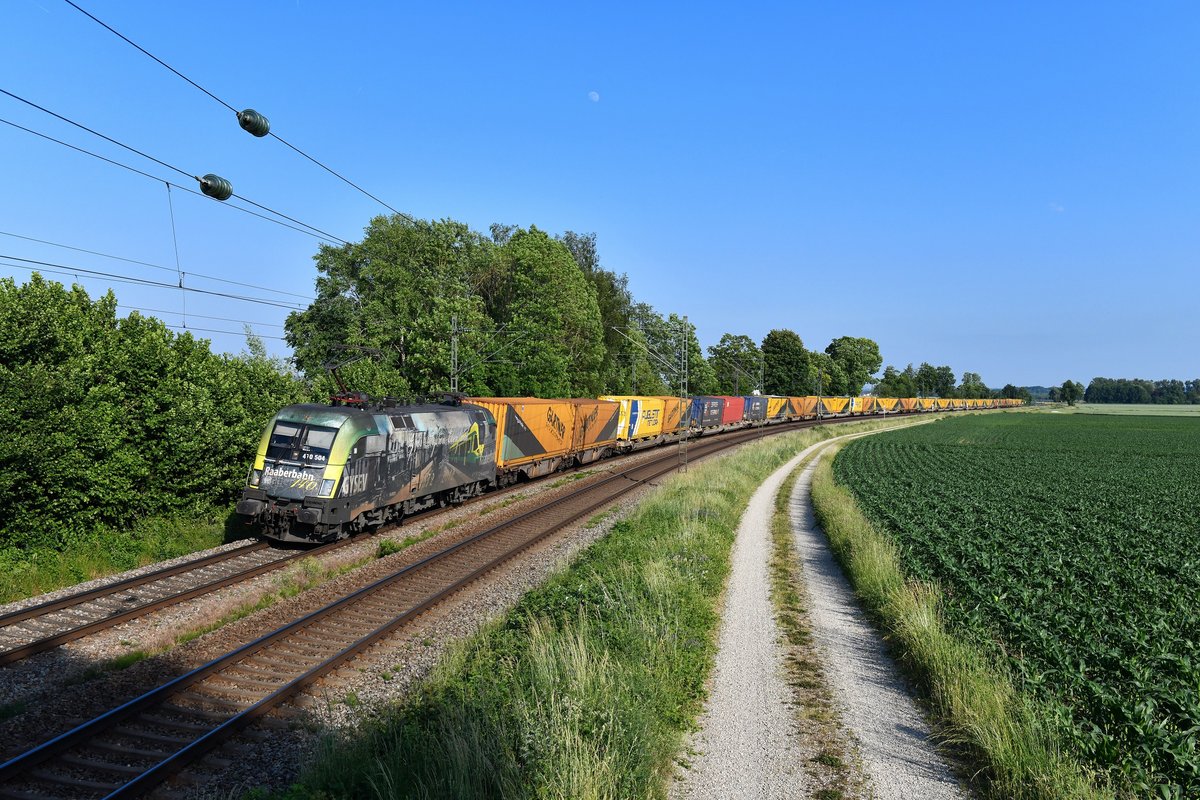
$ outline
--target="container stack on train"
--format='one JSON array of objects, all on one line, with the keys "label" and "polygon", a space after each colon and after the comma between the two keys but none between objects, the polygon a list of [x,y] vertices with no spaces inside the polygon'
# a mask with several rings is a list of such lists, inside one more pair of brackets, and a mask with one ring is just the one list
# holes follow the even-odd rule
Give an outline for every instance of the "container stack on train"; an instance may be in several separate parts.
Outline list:
[{"label": "container stack on train", "polygon": [[802,396],[616,396],[568,399],[449,397],[441,403],[403,404],[362,402],[290,406],[278,412],[264,435],[237,512],[260,526],[268,537],[288,541],[328,541],[395,521],[429,506],[458,503],[487,489],[589,463],[611,455],[744,427],[820,418],[1010,407],[1022,404],[1020,400]]}]

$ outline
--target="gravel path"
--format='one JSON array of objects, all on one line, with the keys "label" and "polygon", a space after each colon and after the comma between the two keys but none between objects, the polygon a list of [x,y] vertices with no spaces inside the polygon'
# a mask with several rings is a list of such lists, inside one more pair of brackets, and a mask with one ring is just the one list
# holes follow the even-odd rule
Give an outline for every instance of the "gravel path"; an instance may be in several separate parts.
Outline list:
[{"label": "gravel path", "polygon": [[[814,797],[818,789],[804,765],[818,755],[799,730],[792,686],[788,684],[784,662],[785,652],[770,595],[771,520],[778,488],[802,460],[831,443],[826,441],[805,449],[769,477],[751,498],[737,531],[708,703],[687,749],[695,756],[671,789],[672,799],[715,798],[757,799]],[[967,797],[930,742],[928,727],[886,653],[884,642],[866,620],[813,518],[808,494],[816,455],[797,481],[791,499],[792,525],[806,585],[809,619],[841,723],[854,741],[856,760],[866,777],[865,789],[874,800],[938,800]]]},{"label": "gravel path", "polygon": [[805,579],[810,624],[827,666],[827,679],[832,686],[843,724],[854,733],[875,800],[948,800],[968,797],[932,744],[928,725],[913,701],[905,683],[886,651],[884,642],[866,618],[813,515],[810,499],[811,476],[821,456],[815,457],[796,481],[790,501],[792,528]]},{"label": "gravel path", "polygon": [[790,708],[791,692],[785,677],[779,630],[769,594],[770,527],[776,493],[786,476],[822,442],[803,451],[770,476],[754,494],[740,523],[734,544],[714,672],[708,702],[688,749],[699,752],[688,771],[672,786],[672,797],[684,800],[695,798],[734,798],[752,800],[809,796],[808,782],[795,719]]}]

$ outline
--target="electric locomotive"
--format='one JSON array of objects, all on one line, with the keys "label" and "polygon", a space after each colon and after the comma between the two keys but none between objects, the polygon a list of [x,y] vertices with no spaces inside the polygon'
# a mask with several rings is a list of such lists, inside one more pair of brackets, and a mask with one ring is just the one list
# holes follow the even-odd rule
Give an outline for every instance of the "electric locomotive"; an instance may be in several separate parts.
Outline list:
[{"label": "electric locomotive", "polygon": [[300,404],[284,407],[267,426],[236,513],[261,526],[264,536],[281,541],[312,543],[333,541],[361,531],[370,530],[431,506],[457,503],[491,488],[496,480],[496,422],[490,410],[450,397],[443,403],[371,404],[360,394],[343,405]]}]

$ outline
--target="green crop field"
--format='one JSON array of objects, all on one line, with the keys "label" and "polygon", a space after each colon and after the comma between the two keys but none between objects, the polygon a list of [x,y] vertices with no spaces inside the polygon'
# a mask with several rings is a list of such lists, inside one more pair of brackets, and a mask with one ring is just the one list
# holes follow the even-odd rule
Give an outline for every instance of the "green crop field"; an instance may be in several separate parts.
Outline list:
[{"label": "green crop field", "polygon": [[954,419],[859,440],[846,447],[834,465],[836,479],[851,487],[866,515],[897,542],[905,569],[912,578],[938,583],[947,597],[943,612],[952,628],[1008,665],[1018,686],[1035,697],[1082,760],[1108,777],[1125,795],[1200,798],[1200,419],[1175,417],[995,414]]},{"label": "green crop field", "polygon": [[1200,417],[1200,404],[1180,404],[1176,405],[1160,404],[1081,404],[1075,407],[1076,413],[1111,415],[1185,416]]}]

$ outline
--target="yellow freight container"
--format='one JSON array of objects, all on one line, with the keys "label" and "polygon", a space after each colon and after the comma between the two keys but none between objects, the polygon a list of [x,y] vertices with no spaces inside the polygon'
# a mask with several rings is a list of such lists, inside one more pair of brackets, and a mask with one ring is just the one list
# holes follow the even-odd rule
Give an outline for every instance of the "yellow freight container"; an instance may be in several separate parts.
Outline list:
[{"label": "yellow freight container", "polygon": [[889,413],[895,412],[900,401],[898,398],[874,398],[878,409],[884,412]]},{"label": "yellow freight container", "polygon": [[615,443],[620,409],[620,404],[593,399],[489,398],[469,398],[468,402],[484,407],[492,413],[497,423],[497,467],[502,471],[518,470],[531,477],[546,474],[575,461],[586,463],[598,458]]},{"label": "yellow freight container", "polygon": [[936,409],[941,410],[946,410],[951,408],[952,399],[946,398],[936,398]]},{"label": "yellow freight container", "polygon": [[900,398],[898,402],[900,410],[904,412],[910,412],[918,410],[921,406],[917,398]]},{"label": "yellow freight container", "polygon": [[614,402],[620,405],[619,419],[617,429],[617,439],[624,441],[632,441],[656,437],[662,435],[665,416],[665,404],[662,398],[646,396],[603,396],[600,400]]},{"label": "yellow freight container", "polygon": [[662,429],[664,434],[675,433],[687,427],[687,415],[685,409],[690,409],[690,399],[684,399],[674,396],[662,396],[655,398],[664,402]]},{"label": "yellow freight container", "polygon": [[768,420],[785,419],[789,417],[790,405],[789,398],[780,396],[768,396],[766,417]]},{"label": "yellow freight container", "polygon": [[794,396],[788,398],[791,412],[791,416],[798,418],[808,418],[815,417],[817,413],[818,396]]},{"label": "yellow freight container", "polygon": [[878,407],[876,398],[872,396],[861,396],[852,398],[851,407],[851,413],[858,414],[871,414],[876,413]]},{"label": "yellow freight container", "polygon": [[845,413],[849,405],[850,401],[850,397],[831,397],[825,396],[820,398],[820,403],[824,413],[829,414],[838,414]]},{"label": "yellow freight container", "polygon": [[930,398],[918,398],[918,404],[922,410],[936,410],[937,406],[937,402],[936,399]]}]

